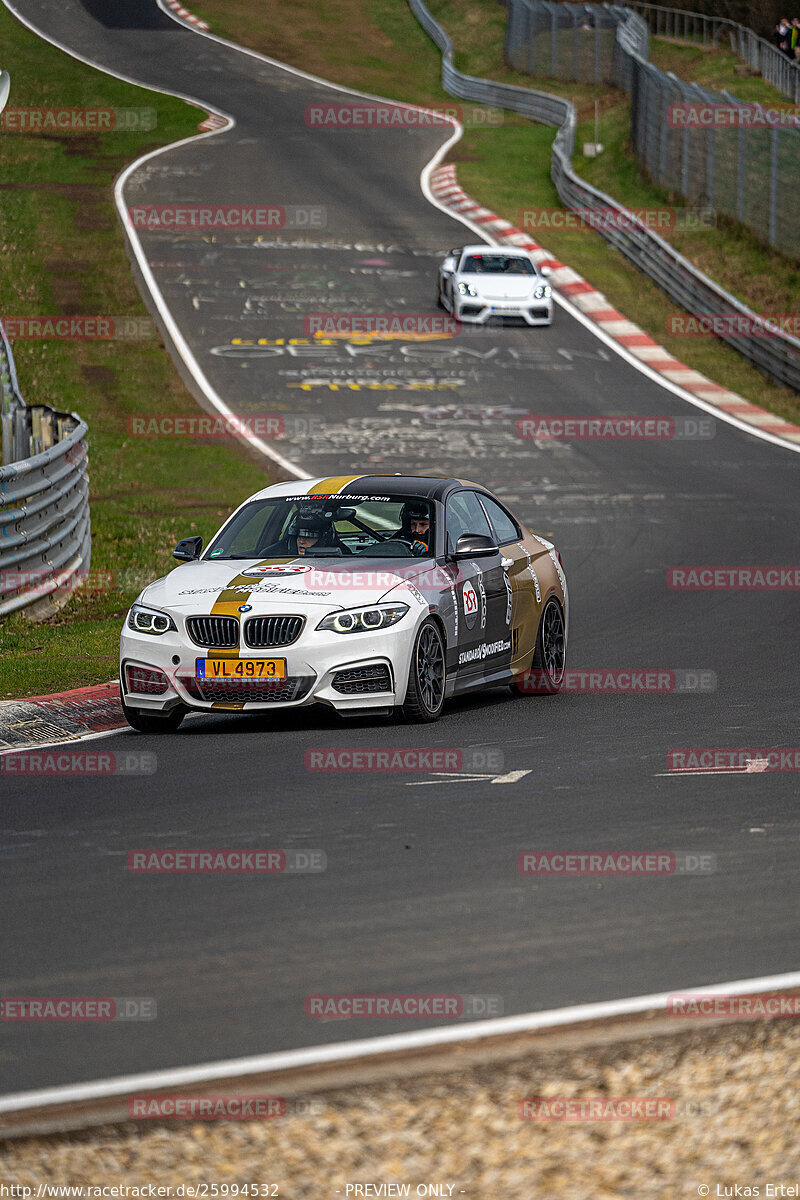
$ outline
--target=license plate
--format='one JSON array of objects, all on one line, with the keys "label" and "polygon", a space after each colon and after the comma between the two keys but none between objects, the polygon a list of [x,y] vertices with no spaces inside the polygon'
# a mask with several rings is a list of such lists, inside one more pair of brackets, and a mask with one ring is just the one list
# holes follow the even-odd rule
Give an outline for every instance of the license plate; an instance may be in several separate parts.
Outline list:
[{"label": "license plate", "polygon": [[286,659],[258,659],[254,658],[238,659],[214,659],[197,658],[196,663],[196,677],[200,679],[286,679]]}]

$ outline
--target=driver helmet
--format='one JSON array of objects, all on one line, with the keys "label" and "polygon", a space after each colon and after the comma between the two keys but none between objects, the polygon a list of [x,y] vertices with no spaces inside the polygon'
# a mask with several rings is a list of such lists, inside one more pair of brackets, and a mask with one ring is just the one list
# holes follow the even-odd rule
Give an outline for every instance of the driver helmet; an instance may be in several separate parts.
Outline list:
[{"label": "driver helmet", "polygon": [[427,502],[420,500],[411,500],[404,504],[402,512],[402,524],[403,528],[413,540],[423,542],[427,547],[430,537],[430,506]]},{"label": "driver helmet", "polygon": [[317,511],[297,514],[291,533],[298,539],[308,539],[308,546],[317,545],[329,546],[333,544],[334,536],[333,519]]}]

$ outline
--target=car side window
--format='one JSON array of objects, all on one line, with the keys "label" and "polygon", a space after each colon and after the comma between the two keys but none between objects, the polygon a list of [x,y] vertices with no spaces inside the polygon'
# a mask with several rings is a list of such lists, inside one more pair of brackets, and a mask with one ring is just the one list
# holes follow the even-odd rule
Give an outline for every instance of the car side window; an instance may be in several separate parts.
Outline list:
[{"label": "car side window", "polygon": [[480,494],[480,500],[491,522],[498,545],[502,545],[519,540],[521,533],[516,523],[502,506],[487,495]]},{"label": "car side window", "polygon": [[448,541],[451,549],[455,549],[459,537],[465,534],[477,534],[494,538],[489,523],[476,494],[469,491],[462,491],[449,496],[446,506],[446,526]]}]

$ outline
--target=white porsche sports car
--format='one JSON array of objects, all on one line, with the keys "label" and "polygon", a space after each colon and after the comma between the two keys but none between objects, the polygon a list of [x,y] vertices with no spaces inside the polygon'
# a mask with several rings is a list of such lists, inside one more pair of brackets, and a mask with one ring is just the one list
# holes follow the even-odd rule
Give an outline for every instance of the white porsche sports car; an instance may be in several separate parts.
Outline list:
[{"label": "white porsche sports car", "polygon": [[527,531],[499,500],[478,485],[456,479],[371,475],[288,482],[271,486],[250,497],[234,512],[204,550],[201,537],[183,539],[173,554],[183,565],[146,587],[129,610],[121,636],[120,673],[123,708],[129,723],[140,732],[174,731],[189,710],[244,711],[324,703],[341,712],[399,710],[408,721],[436,721],[450,695],[504,683],[523,693],[557,693],[564,677],[568,614],[567,586],[560,558],[552,543]]},{"label": "white porsche sports car", "polygon": [[460,321],[482,324],[497,318],[521,320],[531,326],[550,325],[553,319],[552,288],[548,282],[549,268],[538,268],[527,251],[478,244],[452,249],[438,269],[437,301]]}]

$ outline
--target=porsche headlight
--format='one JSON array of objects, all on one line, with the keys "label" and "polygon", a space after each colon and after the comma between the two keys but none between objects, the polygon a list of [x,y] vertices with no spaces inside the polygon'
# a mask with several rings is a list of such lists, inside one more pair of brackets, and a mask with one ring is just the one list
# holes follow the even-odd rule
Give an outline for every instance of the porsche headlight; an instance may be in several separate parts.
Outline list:
[{"label": "porsche headlight", "polygon": [[160,611],[135,603],[131,608],[127,621],[128,627],[137,632],[154,635],[161,635],[169,631],[177,631],[176,625],[170,616]]},{"label": "porsche headlight", "polygon": [[552,291],[551,287],[548,285],[539,285],[535,287],[533,295],[535,299],[541,299],[550,298]]},{"label": "porsche headlight", "polygon": [[409,610],[409,606],[402,603],[394,603],[375,606],[367,608],[342,611],[328,615],[317,625],[317,629],[331,630],[341,634],[359,632],[374,631],[388,627],[398,622]]},{"label": "porsche headlight", "polygon": [[477,298],[478,293],[477,289],[472,284],[464,282],[459,282],[458,287],[459,294]]}]

